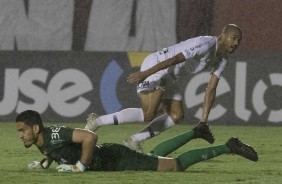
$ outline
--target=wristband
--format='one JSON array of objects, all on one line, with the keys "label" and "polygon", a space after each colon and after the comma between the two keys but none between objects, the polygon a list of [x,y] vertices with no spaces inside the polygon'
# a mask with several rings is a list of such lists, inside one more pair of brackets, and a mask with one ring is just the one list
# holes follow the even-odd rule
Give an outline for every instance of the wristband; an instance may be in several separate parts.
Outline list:
[{"label": "wristband", "polygon": [[43,169],[47,169],[47,168],[49,165],[49,163],[47,159],[45,157],[44,159],[40,161],[40,165],[41,165]]},{"label": "wristband", "polygon": [[87,167],[81,162],[78,160],[76,164],[76,165],[81,171],[85,171]]}]

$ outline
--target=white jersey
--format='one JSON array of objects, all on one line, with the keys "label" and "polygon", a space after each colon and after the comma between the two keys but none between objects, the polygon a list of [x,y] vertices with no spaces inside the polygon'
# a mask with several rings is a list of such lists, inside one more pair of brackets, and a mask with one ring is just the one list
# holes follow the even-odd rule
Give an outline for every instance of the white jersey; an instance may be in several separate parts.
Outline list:
[{"label": "white jersey", "polygon": [[182,95],[178,86],[176,78],[183,74],[187,74],[187,72],[194,74],[201,72],[201,71],[210,69],[211,73],[215,74],[219,79],[227,64],[227,57],[225,56],[220,58],[216,57],[217,43],[217,37],[207,36],[199,36],[201,37],[192,38],[169,47],[157,52],[151,54],[146,57],[143,62],[140,69],[142,71],[144,71],[167,59],[171,58],[182,52],[186,59],[186,61],[157,72],[153,74],[148,77],[143,81],[139,82],[137,88],[137,93],[144,92],[152,91],[156,89],[160,89],[164,91],[163,97],[161,98],[165,99],[182,100]]},{"label": "white jersey", "polygon": [[161,62],[178,54],[182,52],[186,59],[185,62],[172,66],[162,71],[162,75],[169,74],[178,77],[183,71],[187,71],[194,74],[198,73],[204,70],[209,70],[216,75],[220,77],[225,68],[227,64],[227,56],[220,58],[216,57],[217,43],[217,37],[209,36],[201,36],[193,38],[181,42],[177,44],[164,49],[155,53],[158,55],[158,62]]}]

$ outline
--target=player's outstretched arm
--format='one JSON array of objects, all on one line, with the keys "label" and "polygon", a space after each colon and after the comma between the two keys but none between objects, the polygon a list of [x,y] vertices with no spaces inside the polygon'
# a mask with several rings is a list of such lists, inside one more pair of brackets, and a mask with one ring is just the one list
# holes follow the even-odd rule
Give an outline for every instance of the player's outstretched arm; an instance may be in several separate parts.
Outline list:
[{"label": "player's outstretched arm", "polygon": [[133,84],[137,82],[143,81],[144,79],[157,72],[161,70],[165,69],[169,67],[180,63],[185,61],[186,60],[184,55],[181,53],[180,53],[176,55],[175,56],[164,61],[159,63],[156,65],[148,69],[148,70],[136,72],[131,74],[127,77],[127,82]]},{"label": "player's outstretched arm", "polygon": [[212,74],[205,92],[205,95],[203,105],[203,109],[201,122],[207,122],[210,111],[211,108],[214,102],[216,94],[216,90],[219,80],[219,78],[214,74]]}]

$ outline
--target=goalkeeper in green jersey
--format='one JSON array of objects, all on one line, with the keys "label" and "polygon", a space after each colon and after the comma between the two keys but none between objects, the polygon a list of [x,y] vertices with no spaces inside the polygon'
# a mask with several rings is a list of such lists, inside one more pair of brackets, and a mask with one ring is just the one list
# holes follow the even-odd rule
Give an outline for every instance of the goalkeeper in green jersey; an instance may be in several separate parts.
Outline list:
[{"label": "goalkeeper in green jersey", "polygon": [[96,144],[98,137],[95,133],[87,130],[76,128],[69,128],[62,126],[56,126],[44,127],[39,113],[32,110],[28,110],[19,114],[16,118],[16,125],[19,136],[22,140],[26,148],[36,145],[45,158],[39,162],[34,161],[27,165],[31,168],[47,169],[54,160],[60,165],[57,168],[58,172],[72,172],[95,171],[123,171],[127,170],[144,171],[184,171],[190,166],[201,161],[213,158],[223,154],[227,154],[231,153],[239,155],[253,161],[257,161],[258,157],[256,151],[250,146],[243,143],[237,138],[231,138],[224,144],[191,150],[181,154],[176,158],[172,158],[166,157],[167,155],[191,140],[198,138],[208,140],[214,137],[206,124],[200,124],[192,130],[183,133],[165,141],[159,144],[148,154],[140,153],[130,149],[123,145],[112,143]]}]

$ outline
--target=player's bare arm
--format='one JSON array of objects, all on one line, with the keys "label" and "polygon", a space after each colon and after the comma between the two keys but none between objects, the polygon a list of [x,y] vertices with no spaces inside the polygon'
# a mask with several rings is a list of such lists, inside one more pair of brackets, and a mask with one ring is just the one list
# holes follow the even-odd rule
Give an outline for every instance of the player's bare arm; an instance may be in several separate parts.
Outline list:
[{"label": "player's bare arm", "polygon": [[136,72],[131,74],[127,77],[127,82],[133,84],[135,83],[143,80],[149,76],[161,70],[165,69],[169,67],[180,63],[185,61],[186,60],[184,55],[181,53],[180,53],[176,55],[175,56],[164,61],[159,63],[151,68],[147,70],[143,71]]},{"label": "player's bare arm", "polygon": [[82,150],[80,162],[85,165],[86,165],[90,164],[95,145],[96,145],[98,137],[95,133],[81,129],[74,129],[73,134],[73,135],[72,139],[74,143],[81,143],[82,146]]},{"label": "player's bare arm", "polygon": [[201,121],[206,122],[207,122],[208,117],[210,112],[210,110],[214,102],[216,94],[216,89],[218,84],[219,78],[214,74],[212,74],[205,92],[205,94],[203,106],[202,118]]}]

